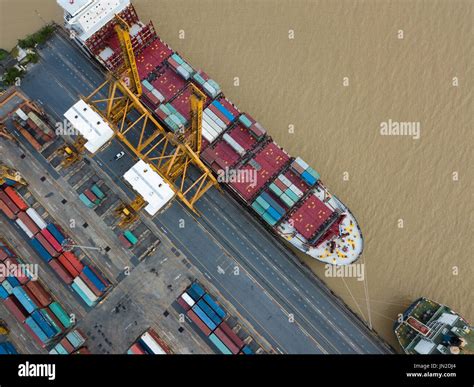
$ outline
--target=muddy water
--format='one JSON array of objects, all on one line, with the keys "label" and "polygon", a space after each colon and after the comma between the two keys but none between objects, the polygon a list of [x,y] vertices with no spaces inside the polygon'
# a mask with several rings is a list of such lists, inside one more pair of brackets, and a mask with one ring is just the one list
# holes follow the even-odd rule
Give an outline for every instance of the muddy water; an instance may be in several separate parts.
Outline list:
[{"label": "muddy water", "polygon": [[[229,0],[166,0],[156,1],[136,0],[135,5],[143,20],[152,19],[160,36],[189,60],[194,67],[201,67],[220,83],[227,96],[244,111],[249,112],[267,128],[277,142],[292,154],[301,156],[321,173],[323,181],[356,215],[365,237],[365,251],[359,263],[365,263],[365,283],[356,279],[326,278],[323,264],[301,257],[339,295],[394,346],[392,323],[397,314],[414,299],[422,295],[447,304],[474,322],[473,290],[474,276],[472,250],[473,210],[472,197],[473,164],[472,149],[473,75],[469,60],[474,54],[472,33],[473,3],[469,1],[419,1],[403,2],[379,1],[355,2],[351,1]],[[44,19],[60,18],[54,1],[35,2],[2,0],[2,17],[0,46],[7,47],[21,35],[35,29],[42,22],[32,9],[38,9]],[[409,136],[383,136],[380,132],[381,123],[390,121],[420,123],[420,139]]]}]

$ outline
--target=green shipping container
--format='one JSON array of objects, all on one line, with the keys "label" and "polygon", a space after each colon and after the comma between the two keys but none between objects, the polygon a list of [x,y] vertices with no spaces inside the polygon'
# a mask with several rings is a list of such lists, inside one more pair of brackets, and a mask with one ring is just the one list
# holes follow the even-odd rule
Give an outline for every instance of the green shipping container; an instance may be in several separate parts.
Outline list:
[{"label": "green shipping container", "polygon": [[255,201],[252,205],[252,207],[258,214],[263,215],[263,214],[265,211],[265,209],[259,204]]},{"label": "green shipping container", "polygon": [[81,193],[79,196],[80,200],[88,207],[90,208],[94,208],[95,207],[94,203],[89,200],[86,196],[85,194]]},{"label": "green shipping container", "polygon": [[294,201],[287,195],[284,192],[280,197],[280,198],[287,206],[288,207],[292,207],[294,205]]},{"label": "green shipping container", "polygon": [[285,192],[286,195],[295,202],[298,201],[299,198],[297,194],[296,196],[296,192],[295,194],[289,187]]},{"label": "green shipping container", "polygon": [[266,222],[273,226],[275,225],[277,221],[267,212],[265,212],[262,217]]},{"label": "green shipping container", "polygon": [[279,188],[273,183],[272,182],[269,187],[278,197],[282,195],[283,193],[283,191]]},{"label": "green shipping container", "polygon": [[313,169],[312,167],[308,167],[306,171],[307,172],[317,180],[319,180],[320,176],[318,172]]},{"label": "green shipping container", "polygon": [[91,190],[99,199],[103,199],[105,196],[105,195],[95,183],[91,188]]},{"label": "green shipping container", "polygon": [[260,195],[256,200],[257,203],[265,209],[265,210],[269,208],[270,206]]},{"label": "green shipping container", "polygon": [[131,231],[128,230],[124,232],[124,235],[131,244],[134,245],[137,243],[138,243],[138,239],[135,236]]},{"label": "green shipping container", "polygon": [[59,320],[64,327],[67,328],[71,327],[74,324],[72,324],[70,316],[69,316],[58,302],[54,301],[48,306],[51,311]]}]

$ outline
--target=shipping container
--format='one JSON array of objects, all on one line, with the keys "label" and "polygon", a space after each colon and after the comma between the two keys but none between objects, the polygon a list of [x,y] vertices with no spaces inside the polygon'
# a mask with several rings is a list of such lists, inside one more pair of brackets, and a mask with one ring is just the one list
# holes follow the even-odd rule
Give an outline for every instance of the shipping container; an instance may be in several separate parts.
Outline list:
[{"label": "shipping container", "polygon": [[15,222],[20,228],[30,239],[34,237],[34,235],[29,229],[20,219],[16,219]]},{"label": "shipping container", "polygon": [[52,313],[50,309],[46,307],[47,308],[44,308],[40,309],[42,314],[44,315],[47,320],[51,322],[59,332],[63,332],[65,329],[65,328],[58,318]]},{"label": "shipping container", "polygon": [[66,252],[63,252],[64,257],[69,261],[78,272],[80,272],[82,271],[84,266],[73,252],[68,251],[64,251]]},{"label": "shipping container", "polygon": [[50,259],[49,264],[60,278],[67,284],[71,284],[73,280],[71,276],[60,262],[56,259]]},{"label": "shipping container", "polygon": [[89,200],[85,194],[83,193],[82,192],[79,196],[80,200],[88,207],[90,208],[94,208],[95,206],[95,204]]},{"label": "shipping container", "polygon": [[16,215],[17,214],[21,211],[20,210],[10,198],[3,192],[4,191],[0,189],[0,200],[9,208],[12,213]]},{"label": "shipping container", "polygon": [[182,297],[180,297],[176,300],[179,305],[186,311],[188,311],[190,308],[190,306],[184,301]]},{"label": "shipping container", "polygon": [[3,281],[1,285],[4,290],[8,293],[8,295],[12,294],[13,288],[11,284],[6,280],[4,281]]},{"label": "shipping container", "polygon": [[85,272],[81,272],[79,276],[84,282],[91,291],[93,292],[95,296],[100,297],[103,295],[103,291],[102,293],[94,284],[84,273]]},{"label": "shipping container", "polygon": [[217,327],[222,321],[222,317],[221,319],[214,310],[202,299],[197,302],[197,304],[212,321]]},{"label": "shipping container", "polygon": [[49,253],[36,238],[30,239],[30,244],[33,248],[38,254],[45,262],[49,262],[52,260],[52,256]]},{"label": "shipping container", "polygon": [[227,335],[218,327],[214,332],[214,333],[224,344],[233,354],[238,354],[239,350],[240,350]]},{"label": "shipping container", "polygon": [[131,231],[128,230],[124,232],[124,235],[131,244],[134,245],[138,243],[138,239],[136,237]]},{"label": "shipping container", "polygon": [[3,354],[13,355],[17,355],[18,353],[16,349],[13,345],[12,343],[8,342],[2,342],[4,343],[0,343],[0,348],[1,352],[0,353]]},{"label": "shipping container", "polygon": [[76,349],[83,345],[85,342],[85,338],[83,334],[77,329],[75,329],[67,334],[66,337],[73,347]]},{"label": "shipping container", "polygon": [[34,208],[29,208],[25,211],[28,215],[35,223],[40,229],[44,229],[47,227],[47,223],[44,220],[37,212]]},{"label": "shipping container", "polygon": [[221,318],[225,318],[226,314],[224,310],[215,302],[209,294],[205,294],[203,297],[203,298],[206,302]]},{"label": "shipping container", "polygon": [[196,324],[203,333],[208,337],[211,332],[211,331],[202,321],[191,309],[187,311],[187,313],[188,317]]},{"label": "shipping container", "polygon": [[16,219],[16,216],[12,210],[6,205],[4,201],[0,199],[0,209],[8,218],[12,220]]},{"label": "shipping container", "polygon": [[37,239],[45,249],[52,257],[56,257],[60,255],[60,253],[53,248],[53,247],[44,236],[40,233],[35,236],[36,241]]},{"label": "shipping container", "polygon": [[36,235],[40,230],[34,221],[24,212],[19,212],[17,215],[19,219],[23,222],[34,235]]},{"label": "shipping container", "polygon": [[25,202],[16,191],[13,187],[8,186],[4,188],[5,192],[20,210],[25,211],[28,209],[28,205]]},{"label": "shipping container", "polygon": [[[81,287],[80,287],[74,282],[70,284],[72,288],[85,303],[90,307],[96,306],[95,305],[96,303],[89,298]],[[88,289],[91,294],[93,294],[89,289]],[[83,286],[86,287],[85,283]]]},{"label": "shipping container", "polygon": [[62,265],[73,278],[76,278],[80,273],[76,269],[65,256],[64,253],[57,258]]},{"label": "shipping container", "polygon": [[51,223],[47,225],[47,229],[54,237],[60,244],[62,244],[66,238],[64,235],[54,224]]},{"label": "shipping container", "polygon": [[140,343],[134,343],[127,352],[127,354],[140,355],[145,355],[146,353],[143,349],[139,344]]},{"label": "shipping container", "polygon": [[30,317],[26,318],[25,323],[38,338],[44,344],[48,343],[50,340],[46,334],[33,318],[34,317],[28,316]]},{"label": "shipping container", "polygon": [[48,306],[52,301],[52,297],[51,295],[43,286],[39,281],[30,281],[25,285],[36,298],[41,306],[44,307]]},{"label": "shipping container", "polygon": [[63,308],[58,302],[54,301],[48,306],[51,311],[59,320],[64,327],[67,328],[71,327],[73,324],[70,316],[67,314]]},{"label": "shipping container", "polygon": [[68,341],[66,337],[64,337],[60,342],[59,344],[63,345],[62,346],[69,354],[73,352],[74,350],[74,348],[72,344]]},{"label": "shipping container", "polygon": [[21,285],[19,281],[16,277],[12,276],[7,276],[6,279],[6,281],[10,284],[12,288],[14,288]]},{"label": "shipping container", "polygon": [[21,287],[14,287],[12,291],[12,293],[25,309],[30,314],[39,307],[38,305],[32,297],[31,293],[27,294],[29,293],[26,290]]},{"label": "shipping container", "polygon": [[223,321],[219,327],[232,341],[239,349],[243,347],[245,344],[243,340],[233,331],[227,323],[226,321]]},{"label": "shipping container", "polygon": [[217,326],[198,305],[194,305],[192,308],[192,309],[196,314],[208,327],[212,332],[216,327]]},{"label": "shipping container", "polygon": [[189,307],[190,307],[194,306],[195,302],[189,295],[188,293],[184,292],[181,296],[181,297],[186,303]]},{"label": "shipping container", "polygon": [[4,284],[0,285],[0,298],[3,300],[7,299],[9,297],[9,293],[4,287],[3,285]]},{"label": "shipping container", "polygon": [[119,234],[118,237],[119,240],[124,248],[128,249],[132,247],[132,245],[128,240],[123,234]]},{"label": "shipping container", "polygon": [[59,355],[65,355],[69,354],[65,348],[59,343],[54,347]]},{"label": "shipping container", "polygon": [[57,335],[59,332],[53,325],[50,321],[48,321],[45,317],[39,310],[34,310],[36,311],[32,312],[31,316],[44,333],[47,337],[49,339],[50,339]]},{"label": "shipping container", "polygon": [[12,314],[16,319],[22,323],[23,323],[28,316],[29,314],[28,312],[14,295],[10,295],[8,298],[3,301],[3,302],[5,306]]},{"label": "shipping container", "polygon": [[231,355],[232,353],[217,336],[213,333],[209,336],[210,341],[215,345],[222,354],[227,354]]},{"label": "shipping container", "polygon": [[249,355],[254,354],[253,350],[248,346],[246,346],[242,348],[242,352],[247,355]]},{"label": "shipping container", "polygon": [[88,266],[84,266],[83,272],[87,277],[97,288],[99,290],[102,292],[105,292],[107,287],[106,285],[100,276],[92,268]]},{"label": "shipping container", "polygon": [[[198,299],[204,296],[205,292],[203,288],[196,282],[194,282],[189,288],[188,290],[193,290],[196,295],[197,293]],[[197,301],[197,299],[194,300]]]},{"label": "shipping container", "polygon": [[166,352],[147,331],[141,337],[141,339],[147,346],[152,352],[152,354],[158,355],[162,355],[166,354]]},{"label": "shipping container", "polygon": [[91,202],[95,204],[99,204],[100,203],[100,199],[96,196],[95,196],[91,190],[87,189],[82,193],[91,201]]},{"label": "shipping container", "polygon": [[76,277],[73,282],[82,292],[81,296],[84,295],[91,301],[87,304],[90,306],[96,305],[95,304],[98,299],[98,297],[94,295],[94,294],[80,277]]},{"label": "shipping container", "polygon": [[95,183],[91,188],[91,190],[99,199],[103,199],[105,198],[105,194],[103,192]]},{"label": "shipping container", "polygon": [[45,228],[40,231],[40,232],[49,243],[56,251],[56,252],[61,253],[63,249],[61,245],[49,231]]}]

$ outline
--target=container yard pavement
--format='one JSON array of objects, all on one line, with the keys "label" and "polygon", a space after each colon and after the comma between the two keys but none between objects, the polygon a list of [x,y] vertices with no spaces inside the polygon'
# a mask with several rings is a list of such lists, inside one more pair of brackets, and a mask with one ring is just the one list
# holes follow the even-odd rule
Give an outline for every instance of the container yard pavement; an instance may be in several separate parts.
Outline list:
[{"label": "container yard pavement", "polygon": [[[162,230],[186,255],[189,261],[196,265],[220,291],[277,351],[292,353],[387,353],[392,351],[382,341],[371,332],[319,281],[302,268],[295,256],[282,247],[280,243],[228,196],[211,189],[197,206],[204,216],[196,220],[177,202],[153,220]],[[41,101],[45,109],[58,120],[63,121],[62,114],[75,102],[79,94],[86,95],[104,80],[99,71],[85,58],[83,54],[62,36],[56,34],[41,51],[41,60],[24,79],[21,87],[30,97]],[[121,151],[123,146],[114,140],[106,151],[95,156],[100,165],[117,180],[121,179],[121,172],[110,166],[110,155]],[[124,170],[133,164],[133,159],[129,155],[121,160]],[[229,273],[229,267],[240,266],[240,273],[237,277]],[[179,228],[179,222],[183,218],[185,222],[185,228]],[[289,321],[289,313],[294,315],[294,322]]]}]

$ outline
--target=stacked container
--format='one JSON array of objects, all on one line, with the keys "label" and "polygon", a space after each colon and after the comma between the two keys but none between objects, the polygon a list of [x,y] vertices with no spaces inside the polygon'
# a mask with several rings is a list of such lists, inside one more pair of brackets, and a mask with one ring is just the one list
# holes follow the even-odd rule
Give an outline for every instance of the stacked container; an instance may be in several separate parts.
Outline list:
[{"label": "stacked container", "polygon": [[301,177],[308,185],[313,186],[319,180],[320,176],[318,173],[299,157],[297,157],[291,164],[292,169],[301,176]]},{"label": "stacked container", "polygon": [[159,105],[165,101],[165,97],[147,80],[146,79],[142,81],[143,90],[143,94],[146,99],[152,104],[153,109],[154,109]]},{"label": "stacked container", "polygon": [[188,123],[185,117],[179,112],[176,109],[171,103],[161,104],[155,111],[155,114],[166,124],[169,129],[175,133],[183,133]]},{"label": "stacked container", "polygon": [[129,349],[126,354],[139,354],[160,355],[169,354],[172,352],[168,346],[159,336],[154,330],[150,328],[150,329],[141,335],[137,340]]},{"label": "stacked container", "polygon": [[86,340],[86,336],[78,329],[75,329],[70,332],[57,344],[49,351],[50,354],[63,355],[71,354],[79,350],[84,344]]},{"label": "stacked container", "polygon": [[252,204],[252,208],[269,224],[273,226],[282,218],[286,211],[281,205],[266,192],[262,192],[256,199]]},{"label": "stacked container", "polygon": [[173,53],[167,60],[168,64],[184,79],[188,81],[191,77],[195,72],[193,68],[176,53]]},{"label": "stacked container", "polygon": [[201,70],[199,70],[193,74],[193,79],[203,90],[208,96],[212,98],[216,98],[221,92],[221,89],[218,83],[213,80],[209,78],[207,74]]}]

